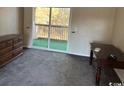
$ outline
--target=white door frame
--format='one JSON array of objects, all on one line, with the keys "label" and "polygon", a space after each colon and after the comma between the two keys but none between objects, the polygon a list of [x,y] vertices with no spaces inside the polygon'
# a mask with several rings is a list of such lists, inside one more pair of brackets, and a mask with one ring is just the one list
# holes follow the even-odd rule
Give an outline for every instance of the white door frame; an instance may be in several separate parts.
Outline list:
[{"label": "white door frame", "polygon": [[69,48],[70,44],[69,46],[70,42],[70,37],[71,33],[70,35],[71,31],[71,25],[72,13],[72,8],[70,8],[70,15],[69,20],[68,33],[68,38],[67,43],[68,41],[67,46],[67,51],[69,54]]}]

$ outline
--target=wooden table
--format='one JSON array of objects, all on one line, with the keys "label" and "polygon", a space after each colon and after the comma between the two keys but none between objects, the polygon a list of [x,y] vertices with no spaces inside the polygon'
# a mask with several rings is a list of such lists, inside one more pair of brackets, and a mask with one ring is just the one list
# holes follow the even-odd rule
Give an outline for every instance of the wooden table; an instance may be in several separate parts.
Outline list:
[{"label": "wooden table", "polygon": [[[114,46],[112,45],[106,44],[94,43],[89,44],[91,45],[90,58],[89,64],[92,65],[94,58],[96,63],[97,63],[96,72],[96,85],[99,85],[100,83],[101,74],[102,68],[106,67],[113,68],[111,69],[115,68],[124,69],[124,53],[120,50]],[[117,58],[117,60],[112,60],[108,59],[108,57],[111,53],[112,54],[116,56]],[[96,48],[100,48],[101,50],[98,52],[95,51]]]}]

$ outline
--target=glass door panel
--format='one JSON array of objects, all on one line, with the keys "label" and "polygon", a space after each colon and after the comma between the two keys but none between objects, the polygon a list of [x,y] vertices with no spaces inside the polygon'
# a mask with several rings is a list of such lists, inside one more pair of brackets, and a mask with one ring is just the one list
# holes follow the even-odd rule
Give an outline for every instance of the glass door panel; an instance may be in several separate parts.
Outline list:
[{"label": "glass door panel", "polygon": [[35,24],[40,24],[49,25],[49,17],[50,13],[49,15],[50,8],[41,8],[37,7],[39,8],[35,8]]},{"label": "glass door panel", "polygon": [[33,42],[33,46],[40,47],[48,48],[48,33],[49,29],[48,26],[44,26],[36,25],[35,28],[36,26],[35,38],[34,36]]},{"label": "glass door panel", "polygon": [[35,29],[33,42],[33,46],[40,47],[48,48],[48,40],[49,36],[48,38],[49,28],[49,14],[50,8],[35,8]]},{"label": "glass door panel", "polygon": [[68,31],[67,33],[68,28],[55,27],[51,27],[50,34],[50,48],[53,49],[64,51],[66,51],[67,47]]},{"label": "glass door panel", "polygon": [[67,47],[68,33],[69,18],[70,14],[70,8],[52,8],[51,11],[51,22],[50,37],[50,48],[53,49],[64,51],[66,51]]},{"label": "glass door panel", "polygon": [[69,22],[70,12],[70,8],[52,8],[51,19],[51,25],[64,26],[69,26]]}]

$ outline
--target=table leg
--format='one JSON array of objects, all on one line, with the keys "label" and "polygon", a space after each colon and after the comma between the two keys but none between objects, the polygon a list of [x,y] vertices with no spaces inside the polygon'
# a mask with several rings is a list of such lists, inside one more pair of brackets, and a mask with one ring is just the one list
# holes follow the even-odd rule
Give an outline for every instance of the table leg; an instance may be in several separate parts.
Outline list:
[{"label": "table leg", "polygon": [[96,85],[99,86],[100,85],[100,81],[101,71],[101,67],[97,67],[96,72]]},{"label": "table leg", "polygon": [[90,59],[89,64],[92,65],[93,57],[93,50],[91,50],[90,53]]}]

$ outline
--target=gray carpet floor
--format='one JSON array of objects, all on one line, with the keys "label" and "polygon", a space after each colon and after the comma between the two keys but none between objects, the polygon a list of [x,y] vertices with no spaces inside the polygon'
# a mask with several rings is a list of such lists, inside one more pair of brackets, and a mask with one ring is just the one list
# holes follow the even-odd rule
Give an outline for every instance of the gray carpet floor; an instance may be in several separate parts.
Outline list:
[{"label": "gray carpet floor", "polygon": [[0,85],[3,86],[88,86],[95,85],[94,73],[93,70],[92,66],[89,65],[88,60],[87,58],[80,57],[78,56],[70,55],[62,53],[51,52],[42,50],[32,49],[26,49],[23,55],[17,58],[7,65],[0,69]]}]

